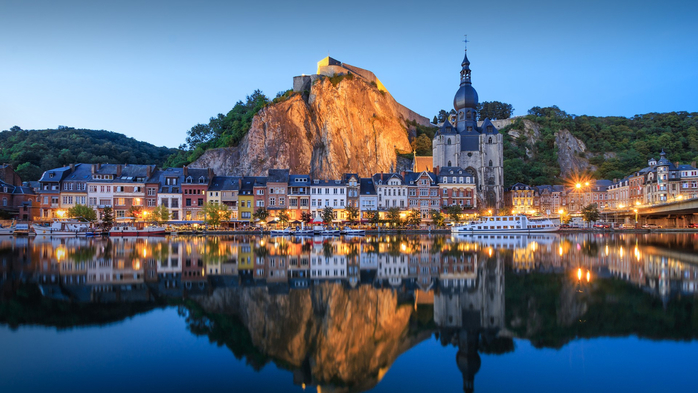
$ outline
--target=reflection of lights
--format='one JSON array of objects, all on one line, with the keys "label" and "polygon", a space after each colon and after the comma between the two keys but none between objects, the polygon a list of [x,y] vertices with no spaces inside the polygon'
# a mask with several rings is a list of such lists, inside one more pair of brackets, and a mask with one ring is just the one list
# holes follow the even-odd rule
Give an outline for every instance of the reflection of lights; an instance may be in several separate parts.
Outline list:
[{"label": "reflection of lights", "polygon": [[61,262],[64,258],[65,260],[66,252],[66,251],[64,247],[60,247],[56,249],[56,258],[58,262]]},{"label": "reflection of lights", "polygon": [[621,246],[619,251],[620,253],[620,257],[622,258],[624,254],[624,250],[622,246]]},{"label": "reflection of lights", "polygon": [[489,248],[488,251],[489,257],[492,257],[493,253],[493,249],[491,248]]},{"label": "reflection of lights", "polygon": [[559,255],[562,256],[563,254],[563,250],[562,246],[559,246]]},{"label": "reflection of lights", "polygon": [[578,280],[581,280],[582,278],[582,269],[580,268],[578,268],[577,275]]},{"label": "reflection of lights", "polygon": [[401,249],[402,251],[406,251],[406,244],[404,243],[401,244]]},{"label": "reflection of lights", "polygon": [[143,249],[143,258],[146,258],[147,256],[147,250],[145,249]]},{"label": "reflection of lights", "polygon": [[141,266],[140,261],[138,260],[134,260],[132,264],[133,270],[140,270]]},{"label": "reflection of lights", "polygon": [[590,271],[587,271],[586,276],[586,281],[589,282],[590,282]]},{"label": "reflection of lights", "polygon": [[605,247],[605,253],[607,257],[609,254],[609,249],[607,244]]}]

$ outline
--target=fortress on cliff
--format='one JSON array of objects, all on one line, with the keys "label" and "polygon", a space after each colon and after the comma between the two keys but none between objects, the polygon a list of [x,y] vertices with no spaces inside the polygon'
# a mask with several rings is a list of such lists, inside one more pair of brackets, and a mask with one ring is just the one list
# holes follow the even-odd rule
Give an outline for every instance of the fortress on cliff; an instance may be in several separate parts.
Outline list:
[{"label": "fortress on cliff", "polygon": [[428,118],[420,115],[395,101],[386,88],[373,72],[351,65],[347,64],[328,56],[321,60],[317,64],[317,73],[310,75],[302,75],[293,77],[293,91],[299,93],[310,92],[313,82],[318,79],[324,77],[331,77],[337,75],[344,75],[351,74],[365,81],[370,84],[374,84],[380,90],[391,96],[397,105],[398,113],[406,120],[415,121],[419,124],[426,126],[433,127]]}]

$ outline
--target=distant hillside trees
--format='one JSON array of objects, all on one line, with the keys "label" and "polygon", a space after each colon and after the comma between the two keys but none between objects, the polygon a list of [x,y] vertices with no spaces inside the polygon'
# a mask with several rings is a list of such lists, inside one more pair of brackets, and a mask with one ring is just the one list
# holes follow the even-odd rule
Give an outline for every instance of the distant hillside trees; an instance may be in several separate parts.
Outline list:
[{"label": "distant hillside trees", "polygon": [[511,117],[513,113],[514,109],[512,105],[497,101],[490,101],[492,102],[484,101],[486,102],[479,103],[476,108],[478,112],[480,121],[486,119],[484,118],[489,118],[491,120],[496,120],[507,119]]},{"label": "distant hillside trees", "polygon": [[24,181],[38,180],[45,170],[75,163],[115,163],[154,164],[161,165],[176,149],[155,146],[146,142],[142,142],[118,133],[100,130],[77,129],[65,126],[60,126],[56,129],[36,130],[23,130],[17,125],[8,130],[0,132],[0,162],[12,164],[16,171]]},{"label": "distant hillside trees", "polygon": [[[504,165],[505,187],[518,182],[534,185],[549,184],[560,184],[565,180],[560,178],[557,147],[555,143],[555,133],[561,130],[568,130],[586,145],[587,151],[584,155],[597,169],[593,174],[596,179],[608,179],[621,178],[647,166],[647,162],[650,157],[658,158],[661,151],[665,150],[670,161],[688,163],[698,160],[698,113],[681,112],[651,113],[630,117],[614,117],[574,116],[556,106],[531,108],[525,118],[540,125],[540,136],[531,146],[524,135],[516,139],[509,136],[507,131],[514,129],[523,130],[523,124],[520,120],[502,130],[504,142]],[[532,152],[532,157],[527,156],[526,151]]]}]

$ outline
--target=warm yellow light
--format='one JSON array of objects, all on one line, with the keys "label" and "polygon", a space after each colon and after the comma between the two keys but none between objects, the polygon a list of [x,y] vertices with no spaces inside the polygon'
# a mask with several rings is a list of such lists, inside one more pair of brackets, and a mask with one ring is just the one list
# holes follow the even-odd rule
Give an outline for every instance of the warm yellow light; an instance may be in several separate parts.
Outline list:
[{"label": "warm yellow light", "polygon": [[561,210],[558,210],[558,212],[560,215],[564,214],[564,210],[563,209],[559,209]]},{"label": "warm yellow light", "polygon": [[620,257],[622,258],[624,254],[624,250],[622,246],[621,245],[620,250],[619,254],[620,252]]},{"label": "warm yellow light", "polygon": [[140,261],[138,260],[134,260],[132,264],[133,270],[140,270],[141,266]]},{"label": "warm yellow light", "polygon": [[621,208],[621,209],[625,207],[622,203],[621,205],[620,203],[619,208]]},{"label": "warm yellow light", "polygon": [[633,210],[636,214],[638,211],[638,209],[633,209]]},{"label": "warm yellow light", "polygon": [[492,210],[490,210],[492,209],[488,210],[488,214],[492,215]]},{"label": "warm yellow light", "polygon": [[638,202],[637,200],[635,203],[636,206],[639,206],[640,204],[639,200]]},{"label": "warm yellow light", "polygon": [[591,272],[587,271],[586,276],[586,281],[589,282],[590,282],[590,273]]},{"label": "warm yellow light", "polygon": [[559,248],[559,255],[562,256],[563,254],[563,249],[561,245]]},{"label": "warm yellow light", "polygon": [[582,278],[582,270],[580,267],[577,272],[578,281],[579,280],[583,279]]},{"label": "warm yellow light", "polygon": [[678,200],[682,200],[683,198],[682,194],[681,196],[680,194],[677,198]]},{"label": "warm yellow light", "polygon": [[61,247],[60,247],[56,249],[56,258],[58,262],[61,262],[64,258],[65,260],[66,252],[65,248]]},{"label": "warm yellow light", "polygon": [[585,182],[585,186],[589,186],[589,182]]},{"label": "warm yellow light", "polygon": [[57,210],[56,213],[59,218],[63,218],[65,216],[66,212],[65,210]]},{"label": "warm yellow light", "polygon": [[403,242],[401,245],[401,250],[404,251],[406,250],[406,246]]},{"label": "warm yellow light", "polygon": [[491,248],[489,248],[488,251],[489,257],[492,257],[493,253],[493,249]]},{"label": "warm yellow light", "polygon": [[146,258],[147,256],[147,250],[145,249],[143,249],[143,258]]},{"label": "warm yellow light", "polygon": [[576,183],[575,187],[578,189],[580,189],[582,185],[580,183]]}]

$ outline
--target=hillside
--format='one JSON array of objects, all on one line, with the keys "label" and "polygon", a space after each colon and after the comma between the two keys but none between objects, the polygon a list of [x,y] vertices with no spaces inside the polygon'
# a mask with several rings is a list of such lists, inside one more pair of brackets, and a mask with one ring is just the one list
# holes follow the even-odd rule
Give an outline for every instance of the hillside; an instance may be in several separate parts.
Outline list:
[{"label": "hillside", "polygon": [[363,79],[350,76],[320,77],[311,84],[305,94],[290,93],[282,100],[265,106],[254,116],[249,130],[237,146],[208,150],[190,165],[194,167],[211,167],[218,175],[265,175],[269,168],[290,168],[292,173],[305,173],[324,178],[339,178],[342,173],[353,172],[365,177],[377,172],[392,170],[396,161],[396,150],[411,151],[409,137],[410,131],[414,137],[415,130],[408,130],[409,119],[404,118],[404,109],[389,94]]},{"label": "hillside", "polygon": [[698,160],[698,113],[679,112],[642,114],[631,118],[580,116],[570,115],[554,106],[546,108],[533,107],[526,116],[496,122],[504,136],[504,165],[505,187],[518,182],[534,185],[549,184],[561,184],[574,175],[587,174],[597,179],[623,178],[632,172],[647,166],[647,162],[650,157],[658,158],[661,151],[665,151],[672,162],[690,163]]},{"label": "hillside", "polygon": [[24,181],[38,180],[45,170],[66,165],[72,163],[110,163],[155,164],[162,165],[169,155],[173,154],[178,150],[164,147],[157,147],[151,144],[139,141],[118,133],[101,130],[75,129],[68,127],[61,127],[57,129],[35,130],[23,130],[17,126],[12,129],[0,132],[0,163],[11,163]]}]

